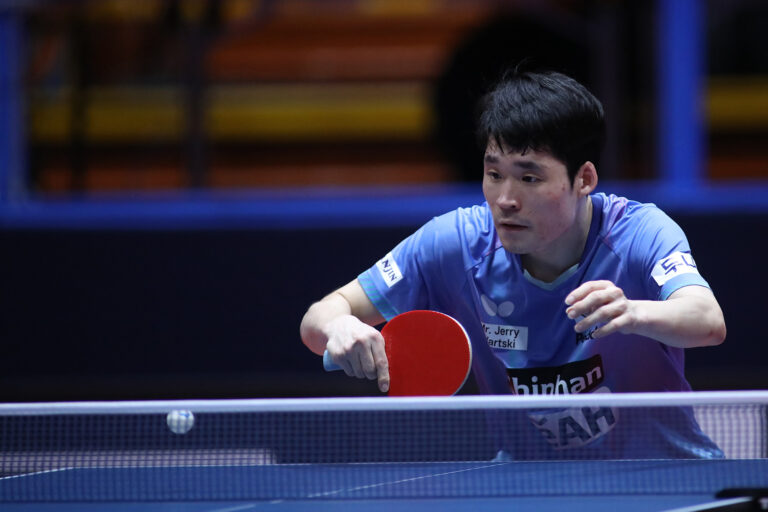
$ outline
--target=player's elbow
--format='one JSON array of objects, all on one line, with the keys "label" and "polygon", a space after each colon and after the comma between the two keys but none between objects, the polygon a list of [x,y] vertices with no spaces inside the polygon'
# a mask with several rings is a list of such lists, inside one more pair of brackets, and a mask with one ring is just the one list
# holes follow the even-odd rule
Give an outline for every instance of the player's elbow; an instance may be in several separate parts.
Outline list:
[{"label": "player's elbow", "polygon": [[726,326],[724,320],[721,315],[719,320],[710,332],[709,341],[711,342],[707,344],[711,346],[716,346],[722,344],[725,340],[727,333]]},{"label": "player's elbow", "polygon": [[697,307],[690,312],[692,319],[695,319],[694,323],[695,329],[699,331],[697,346],[716,346],[722,344],[726,337],[727,332],[724,317],[722,310],[714,296],[710,295],[706,296],[693,298]]},{"label": "player's elbow", "polygon": [[717,346],[723,343],[726,337],[727,331],[722,312],[718,307],[717,309],[706,316],[710,321],[703,324],[706,325],[705,337],[704,335],[700,346]]},{"label": "player's elbow", "polygon": [[304,345],[316,354],[321,355],[324,351],[326,339],[319,328],[318,323],[318,314],[316,310],[318,309],[318,303],[314,303],[308,310],[303,317],[299,327],[300,337]]}]

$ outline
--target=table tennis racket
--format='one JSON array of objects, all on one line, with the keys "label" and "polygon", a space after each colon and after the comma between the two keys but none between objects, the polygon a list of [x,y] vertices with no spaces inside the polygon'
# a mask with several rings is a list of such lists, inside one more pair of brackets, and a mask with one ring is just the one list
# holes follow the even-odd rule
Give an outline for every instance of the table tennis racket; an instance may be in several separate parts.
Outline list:
[{"label": "table tennis racket", "polygon": [[[453,395],[460,389],[468,377],[472,360],[472,353],[469,338],[462,325],[449,315],[433,311],[421,310],[414,310],[397,315],[386,324],[381,331],[385,341],[385,350],[389,365],[390,381],[389,396],[426,396]],[[340,370],[326,350],[323,357],[324,368],[328,371]]]}]

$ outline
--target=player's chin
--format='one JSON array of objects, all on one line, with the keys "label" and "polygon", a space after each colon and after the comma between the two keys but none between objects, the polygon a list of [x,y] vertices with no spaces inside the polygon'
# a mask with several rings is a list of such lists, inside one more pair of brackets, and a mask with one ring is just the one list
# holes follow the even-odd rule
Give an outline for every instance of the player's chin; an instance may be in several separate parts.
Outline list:
[{"label": "player's chin", "polygon": [[503,236],[499,236],[502,245],[506,251],[515,254],[524,255],[532,251],[529,245],[523,242],[518,238],[511,239],[510,237]]}]

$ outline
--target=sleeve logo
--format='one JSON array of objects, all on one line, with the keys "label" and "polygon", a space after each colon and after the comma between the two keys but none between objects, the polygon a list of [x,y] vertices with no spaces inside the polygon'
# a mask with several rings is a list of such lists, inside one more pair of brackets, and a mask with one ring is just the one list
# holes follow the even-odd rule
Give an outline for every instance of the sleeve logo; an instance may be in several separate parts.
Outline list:
[{"label": "sleeve logo", "polygon": [[391,252],[376,263],[376,266],[388,288],[391,287],[403,278],[402,274]]},{"label": "sleeve logo", "polygon": [[684,253],[678,251],[658,261],[654,267],[651,275],[659,286],[662,286],[671,279],[677,276],[688,273],[699,274],[694,260],[690,253]]}]

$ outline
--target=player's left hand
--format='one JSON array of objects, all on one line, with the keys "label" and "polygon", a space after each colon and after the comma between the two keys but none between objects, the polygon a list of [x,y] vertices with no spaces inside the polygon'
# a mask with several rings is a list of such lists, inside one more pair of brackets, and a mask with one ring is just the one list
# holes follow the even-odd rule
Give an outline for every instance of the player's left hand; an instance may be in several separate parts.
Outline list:
[{"label": "player's left hand", "polygon": [[567,306],[566,313],[569,318],[577,320],[575,327],[575,331],[580,333],[588,331],[598,325],[600,327],[592,333],[592,338],[600,338],[616,332],[629,333],[637,321],[637,312],[633,302],[625,297],[624,291],[609,280],[588,281],[571,292],[565,299]]}]

